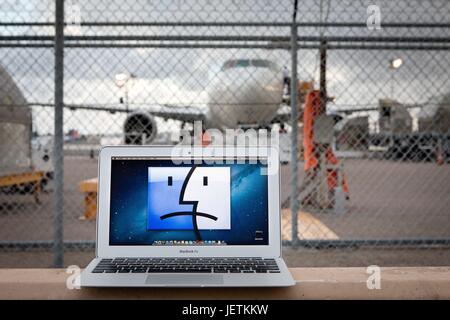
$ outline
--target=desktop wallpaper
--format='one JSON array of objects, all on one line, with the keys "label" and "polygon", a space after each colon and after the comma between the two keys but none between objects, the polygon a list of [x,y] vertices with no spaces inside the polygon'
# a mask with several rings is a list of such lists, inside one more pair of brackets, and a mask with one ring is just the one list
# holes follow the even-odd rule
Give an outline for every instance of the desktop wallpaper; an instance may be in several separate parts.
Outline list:
[{"label": "desktop wallpaper", "polygon": [[[202,242],[218,241],[227,245],[268,245],[268,203],[267,176],[261,174],[262,164],[196,164],[194,170],[190,164],[175,165],[171,160],[133,159],[113,159],[111,166],[110,245],[152,245],[156,241],[183,241],[187,244],[201,240]],[[162,223],[158,221],[160,216],[175,211],[184,213],[192,211],[194,202],[179,203],[182,184],[188,174],[191,174],[184,196],[185,200],[199,200],[196,212],[205,213],[205,210],[214,217],[219,217],[217,227],[214,220],[201,217],[196,219],[198,225],[194,228],[192,214],[171,217]],[[204,185],[213,188],[213,192],[205,193]]]}]

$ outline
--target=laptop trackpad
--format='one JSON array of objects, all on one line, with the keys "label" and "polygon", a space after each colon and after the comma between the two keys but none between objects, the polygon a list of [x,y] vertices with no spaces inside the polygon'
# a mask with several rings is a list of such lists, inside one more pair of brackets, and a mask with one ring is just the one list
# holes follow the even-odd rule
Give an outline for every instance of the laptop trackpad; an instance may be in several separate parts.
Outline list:
[{"label": "laptop trackpad", "polygon": [[211,274],[207,275],[201,274],[153,274],[148,276],[146,280],[146,284],[165,285],[218,285],[223,284],[223,276]]}]

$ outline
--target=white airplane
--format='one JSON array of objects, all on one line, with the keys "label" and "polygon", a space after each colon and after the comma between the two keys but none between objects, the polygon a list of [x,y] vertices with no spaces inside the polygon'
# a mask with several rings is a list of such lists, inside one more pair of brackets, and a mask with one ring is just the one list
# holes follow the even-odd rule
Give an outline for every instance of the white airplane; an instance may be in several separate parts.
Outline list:
[{"label": "white airplane", "polygon": [[216,127],[220,127],[232,128],[244,124],[269,124],[273,119],[282,102],[283,88],[281,69],[274,63],[268,60],[257,59],[247,60],[227,60],[216,77],[207,90],[209,99],[208,103],[209,111],[207,115],[207,122]]},{"label": "white airplane", "polygon": [[235,128],[242,126],[265,127],[273,123],[287,121],[289,117],[289,111],[281,109],[283,98],[283,80],[282,69],[273,62],[265,59],[237,59],[226,61],[220,70],[206,90],[208,95],[207,111],[205,112],[193,106],[175,106],[165,105],[155,110],[139,110],[131,112],[127,117],[124,124],[125,143],[132,144],[141,144],[143,135],[147,144],[154,140],[157,133],[157,125],[154,117],[178,120],[184,123],[191,123],[200,119],[206,128],[216,128],[220,129]]},{"label": "white airplane", "polygon": [[[208,97],[207,110],[192,106],[161,105],[142,110],[136,110],[130,111],[124,108],[108,107],[91,105],[65,104],[64,107],[73,110],[91,110],[128,113],[123,126],[124,136],[124,143],[129,144],[151,143],[157,136],[157,124],[154,118],[180,120],[183,124],[201,120],[205,128],[215,128],[219,129],[234,128],[249,126],[257,128],[267,127],[274,123],[283,123],[289,120],[289,106],[282,107],[283,99],[283,75],[282,68],[272,61],[265,59],[232,59],[225,62],[206,90]],[[54,107],[54,104],[42,103],[29,103],[28,106]]]}]

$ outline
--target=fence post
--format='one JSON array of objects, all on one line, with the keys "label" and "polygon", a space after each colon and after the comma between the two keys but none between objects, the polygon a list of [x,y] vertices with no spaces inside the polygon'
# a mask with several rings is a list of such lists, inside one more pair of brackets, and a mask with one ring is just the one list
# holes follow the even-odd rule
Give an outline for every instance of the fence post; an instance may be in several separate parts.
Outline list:
[{"label": "fence post", "polygon": [[320,46],[319,52],[320,58],[320,80],[319,78],[320,86],[320,114],[326,114],[327,102],[328,97],[327,90],[327,81],[326,77],[327,71],[327,44],[326,40],[322,40]]},{"label": "fence post", "polygon": [[293,19],[291,30],[291,69],[290,92],[291,122],[291,190],[290,203],[292,219],[291,218],[292,243],[291,241],[292,246],[296,246],[298,242],[298,212],[299,208],[298,197],[298,163],[297,159],[298,155],[298,120],[297,97],[297,51],[298,47],[297,40],[297,26],[296,21],[297,1],[295,1]]},{"label": "fence post", "polygon": [[54,116],[54,147],[53,151],[54,161],[54,228],[53,251],[54,258],[53,261],[53,266],[59,268],[63,267],[64,256],[63,237],[63,212],[64,208],[63,197],[63,102],[63,75],[64,67],[63,63],[64,47],[64,0],[55,0],[55,31],[54,54],[55,63],[54,96],[55,103]]}]

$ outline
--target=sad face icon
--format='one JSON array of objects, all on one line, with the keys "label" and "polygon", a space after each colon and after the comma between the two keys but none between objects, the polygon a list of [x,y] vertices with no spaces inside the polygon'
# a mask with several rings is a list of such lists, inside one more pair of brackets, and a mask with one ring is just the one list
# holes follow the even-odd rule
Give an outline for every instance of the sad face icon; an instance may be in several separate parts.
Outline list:
[{"label": "sad face icon", "polygon": [[231,228],[230,205],[230,167],[149,167],[148,205],[148,218],[147,229],[152,230],[194,230],[199,238],[199,230],[227,230]]}]

